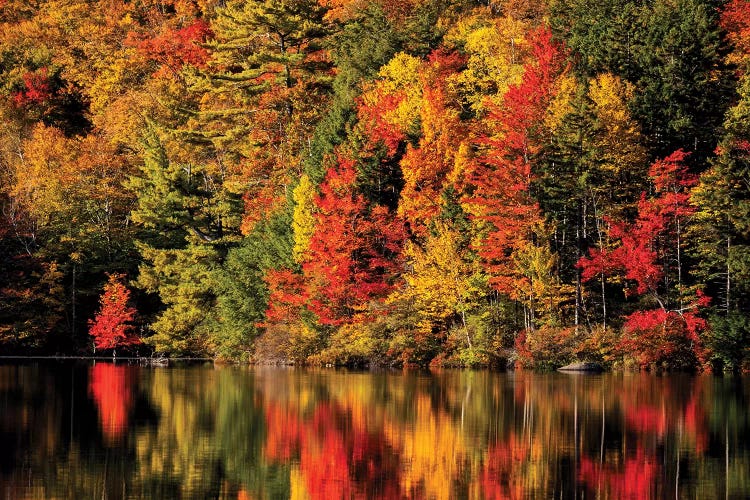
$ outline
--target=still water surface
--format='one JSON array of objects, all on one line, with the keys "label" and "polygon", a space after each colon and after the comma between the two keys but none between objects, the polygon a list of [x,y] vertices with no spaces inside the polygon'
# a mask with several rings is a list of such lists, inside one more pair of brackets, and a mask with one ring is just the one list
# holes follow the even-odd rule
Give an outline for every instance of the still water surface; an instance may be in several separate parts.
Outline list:
[{"label": "still water surface", "polygon": [[178,368],[150,368],[100,363],[33,363],[0,365],[0,499],[220,498],[224,499],[337,498],[587,498],[750,498],[750,379],[702,376],[627,374],[583,375],[449,371],[429,374],[367,373],[315,370],[197,366]]}]

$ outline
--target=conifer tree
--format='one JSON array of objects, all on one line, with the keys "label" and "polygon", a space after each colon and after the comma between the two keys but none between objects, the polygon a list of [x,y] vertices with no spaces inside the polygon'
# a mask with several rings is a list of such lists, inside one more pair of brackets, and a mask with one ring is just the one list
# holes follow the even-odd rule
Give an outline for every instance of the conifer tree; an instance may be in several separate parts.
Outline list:
[{"label": "conifer tree", "polygon": [[144,139],[144,159],[140,175],[130,179],[129,188],[139,195],[131,217],[143,230],[136,244],[143,258],[137,283],[147,292],[157,294],[165,307],[151,327],[155,334],[144,339],[158,351],[185,352],[210,352],[209,326],[213,318],[216,295],[212,285],[213,273],[221,264],[228,248],[238,242],[239,198],[226,192],[221,175],[215,176],[206,167],[170,160],[155,127],[151,126],[146,132]]},{"label": "conifer tree", "polygon": [[237,192],[245,195],[245,233],[270,210],[279,209],[286,201],[285,190],[301,172],[303,159],[307,154],[310,138],[329,89],[331,78],[327,53],[321,48],[321,40],[329,31],[325,8],[311,0],[280,2],[265,0],[240,1],[234,0],[216,9],[216,16],[211,25],[213,37],[207,45],[212,54],[206,69],[190,77],[192,91],[201,97],[196,113],[181,132],[187,140],[197,146],[195,154],[232,172],[232,181]]}]

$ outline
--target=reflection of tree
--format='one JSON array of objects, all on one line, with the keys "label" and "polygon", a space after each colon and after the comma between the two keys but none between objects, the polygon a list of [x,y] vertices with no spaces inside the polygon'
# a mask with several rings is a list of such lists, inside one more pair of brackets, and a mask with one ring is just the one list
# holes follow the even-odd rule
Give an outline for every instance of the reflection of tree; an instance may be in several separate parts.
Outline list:
[{"label": "reflection of tree", "polygon": [[739,380],[711,377],[619,375],[588,377],[525,373],[502,374],[443,371],[432,375],[226,368],[148,369],[97,364],[97,368],[51,371],[37,367],[0,367],[0,449],[12,452],[0,455],[0,491],[10,491],[13,498],[217,498],[221,499],[334,498],[638,498],[647,497],[746,498],[750,492],[750,417],[747,411],[750,388]]},{"label": "reflection of tree", "polygon": [[494,500],[507,499],[518,499],[527,497],[524,486],[522,466],[529,461],[529,446],[527,440],[518,440],[515,435],[511,434],[507,442],[497,443],[489,448],[481,474],[481,481],[482,491],[485,498]]},{"label": "reflection of tree", "polygon": [[[477,372],[441,372],[428,376],[289,371],[258,375],[260,390],[267,405],[266,416],[269,427],[264,450],[269,460],[296,464],[289,472],[291,489],[308,495],[356,496],[359,479],[353,472],[357,460],[351,447],[359,428],[386,439],[390,456],[399,461],[397,495],[406,498],[498,498],[549,497],[554,492],[570,497],[613,491],[625,495],[650,491],[674,495],[677,468],[682,479],[700,475],[710,482],[717,481],[695,467],[712,459],[706,449],[711,439],[707,409],[712,405],[712,394],[707,391],[717,379],[674,376],[607,375],[602,377],[578,377],[518,372],[508,376]],[[640,484],[625,484],[623,477],[636,472],[645,477]],[[693,491],[692,481],[677,485],[680,493]],[[336,472],[347,484],[325,483]]]},{"label": "reflection of tree", "polygon": [[282,408],[269,401],[266,412],[269,427],[266,448],[267,458],[272,461],[298,461],[299,465],[292,470],[292,489],[313,499],[366,498],[399,498],[399,479],[398,458],[386,442],[381,430],[369,429],[354,421],[351,414],[337,405],[321,401],[309,415],[302,416],[287,407]]},{"label": "reflection of tree", "polygon": [[129,415],[133,402],[132,385],[134,381],[134,373],[131,367],[117,365],[105,363],[97,363],[90,368],[89,385],[89,393],[92,397],[97,407],[101,432],[107,444],[112,445],[120,441],[123,436],[127,431]]},{"label": "reflection of tree", "polygon": [[[592,490],[597,492],[597,497],[601,498],[630,499],[636,500],[655,497],[656,491],[656,479],[661,471],[655,456],[647,452],[639,445],[634,455],[625,459],[624,463],[603,465],[584,456],[579,466],[579,476]],[[608,494],[602,494],[602,489],[608,492]]]}]

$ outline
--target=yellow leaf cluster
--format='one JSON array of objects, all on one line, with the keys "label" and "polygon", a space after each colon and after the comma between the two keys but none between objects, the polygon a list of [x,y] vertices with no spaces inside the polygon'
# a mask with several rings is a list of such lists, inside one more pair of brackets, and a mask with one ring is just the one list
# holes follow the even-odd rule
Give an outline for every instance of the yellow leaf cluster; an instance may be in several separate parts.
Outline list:
[{"label": "yellow leaf cluster", "polygon": [[446,36],[447,43],[462,47],[468,56],[466,70],[452,77],[452,84],[476,113],[481,114],[487,111],[488,101],[498,103],[509,87],[519,82],[523,73],[523,65],[526,48],[525,35],[528,28],[524,22],[508,17],[493,18],[486,9],[477,9],[474,14],[461,19]]},{"label": "yellow leaf cluster", "polygon": [[418,58],[402,52],[394,56],[389,63],[382,67],[379,72],[379,78],[376,83],[363,93],[362,101],[365,105],[377,106],[381,96],[401,96],[402,98],[395,110],[385,113],[384,120],[396,126],[401,130],[408,130],[418,117],[422,104],[421,88],[419,80],[419,71],[422,61]]},{"label": "yellow leaf cluster", "polygon": [[294,243],[293,254],[296,262],[301,263],[307,250],[311,238],[315,229],[314,202],[315,188],[308,175],[303,174],[298,185],[293,189],[294,208],[292,222],[292,227],[294,235]]}]

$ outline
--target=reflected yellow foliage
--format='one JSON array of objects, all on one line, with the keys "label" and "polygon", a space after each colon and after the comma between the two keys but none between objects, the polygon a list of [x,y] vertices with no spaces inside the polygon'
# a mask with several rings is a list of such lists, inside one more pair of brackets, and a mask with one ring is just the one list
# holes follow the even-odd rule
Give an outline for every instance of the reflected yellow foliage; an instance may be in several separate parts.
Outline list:
[{"label": "reflected yellow foliage", "polygon": [[706,498],[747,496],[750,486],[743,473],[750,462],[750,453],[744,440],[747,431],[746,388],[730,380],[708,377],[613,374],[590,376],[517,372],[506,374],[444,370],[430,373],[375,373],[265,368],[141,369],[132,380],[131,391],[152,416],[145,420],[132,417],[128,436],[120,442],[100,448],[76,429],[69,444],[69,423],[59,424],[70,411],[66,401],[69,387],[53,396],[48,391],[62,380],[45,377],[40,371],[0,368],[0,396],[9,397],[31,375],[40,377],[21,391],[24,403],[0,414],[0,432],[33,431],[33,448],[22,474],[0,475],[0,487],[14,498],[189,498],[252,499],[477,498],[645,498],[662,495]]}]

